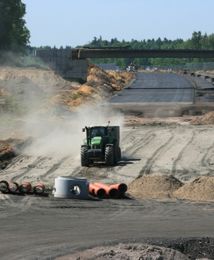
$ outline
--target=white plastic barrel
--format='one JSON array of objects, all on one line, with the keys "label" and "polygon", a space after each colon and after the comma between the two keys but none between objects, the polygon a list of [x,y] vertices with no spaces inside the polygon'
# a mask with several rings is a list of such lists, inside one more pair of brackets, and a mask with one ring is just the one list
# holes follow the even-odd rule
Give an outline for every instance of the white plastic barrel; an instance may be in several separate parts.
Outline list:
[{"label": "white plastic barrel", "polygon": [[88,179],[80,178],[62,177],[58,177],[55,179],[55,183],[53,191],[54,197],[58,198],[62,198],[81,199],[88,199],[89,188],[89,184],[87,180]]}]

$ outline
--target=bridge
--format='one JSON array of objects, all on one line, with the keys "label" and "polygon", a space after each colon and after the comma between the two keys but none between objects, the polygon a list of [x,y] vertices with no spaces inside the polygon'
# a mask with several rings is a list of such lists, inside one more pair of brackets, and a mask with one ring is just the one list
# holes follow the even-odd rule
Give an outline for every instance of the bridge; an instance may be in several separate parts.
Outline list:
[{"label": "bridge", "polygon": [[98,49],[80,48],[76,48],[71,50],[65,49],[38,50],[36,52],[36,56],[41,58],[45,62],[50,65],[50,67],[67,79],[80,79],[83,81],[85,81],[87,77],[88,63],[88,59],[93,58],[197,58],[210,59],[214,58],[214,50],[189,50],[191,49],[163,50],[134,49],[114,48],[102,48]]},{"label": "bridge", "polygon": [[112,48],[90,49],[84,48],[80,48],[78,49],[73,49],[71,54],[71,58],[74,60],[86,59],[91,58],[202,58],[207,59],[214,58],[214,50],[198,50],[182,49],[172,50],[166,49],[162,50],[152,49],[151,50],[145,49],[132,49]]}]

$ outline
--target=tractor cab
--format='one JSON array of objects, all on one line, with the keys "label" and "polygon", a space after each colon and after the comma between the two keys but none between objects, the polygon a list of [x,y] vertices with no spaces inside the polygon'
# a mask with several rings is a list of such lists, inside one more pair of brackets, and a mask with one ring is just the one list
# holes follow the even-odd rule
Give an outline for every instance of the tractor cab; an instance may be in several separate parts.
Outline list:
[{"label": "tractor cab", "polygon": [[81,162],[82,166],[88,166],[89,164],[93,164],[94,161],[104,161],[109,165],[113,165],[120,158],[119,137],[119,126],[95,126],[91,127],[87,127],[83,128],[83,132],[86,132],[86,139],[85,144],[81,146]]}]

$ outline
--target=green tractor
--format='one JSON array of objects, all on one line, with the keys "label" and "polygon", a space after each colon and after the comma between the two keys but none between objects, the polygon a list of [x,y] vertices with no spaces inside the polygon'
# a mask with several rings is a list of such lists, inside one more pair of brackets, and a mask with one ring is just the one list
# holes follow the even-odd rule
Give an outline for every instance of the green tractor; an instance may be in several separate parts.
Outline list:
[{"label": "green tractor", "polygon": [[112,166],[116,164],[117,164],[117,162],[121,160],[121,150],[119,145],[120,139],[120,130],[119,126],[95,126],[93,127],[87,127],[83,128],[83,132],[86,132],[86,137],[85,144],[81,146],[81,164],[82,166],[86,166],[93,165],[94,162],[104,162],[108,166]]}]

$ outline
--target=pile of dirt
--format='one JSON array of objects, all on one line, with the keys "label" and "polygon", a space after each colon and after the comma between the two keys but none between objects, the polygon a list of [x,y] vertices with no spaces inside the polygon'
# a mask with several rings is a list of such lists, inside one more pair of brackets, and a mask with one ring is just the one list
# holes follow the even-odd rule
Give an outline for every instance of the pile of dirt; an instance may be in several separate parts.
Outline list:
[{"label": "pile of dirt", "polygon": [[30,138],[26,139],[20,139],[11,138],[4,140],[0,140],[0,169],[5,169],[12,159],[20,153],[25,146],[29,144],[32,140]]},{"label": "pile of dirt", "polygon": [[158,199],[171,198],[188,200],[195,201],[214,201],[214,176],[203,176],[185,184],[184,184],[173,176],[168,176],[164,175],[162,176],[156,175],[151,176],[145,176],[138,178],[131,183],[128,190],[130,195],[137,198],[142,199]]},{"label": "pile of dirt", "polygon": [[192,119],[190,123],[194,125],[213,125],[214,123],[214,112],[212,111],[213,112],[209,112],[202,116],[198,116]]},{"label": "pile of dirt", "polygon": [[26,68],[6,67],[0,67],[0,96],[6,98],[6,108],[7,112],[11,108],[18,111],[19,106],[27,103],[28,107],[21,107],[21,110],[27,110],[32,107],[34,103],[44,109],[48,108],[49,109],[59,105],[63,105],[70,109],[71,109],[86,103],[94,103],[98,102],[104,98],[107,98],[112,95],[115,91],[119,91],[130,82],[134,75],[133,73],[111,71],[107,72],[94,65],[90,65],[88,71],[87,82],[84,84],[69,81],[64,79],[53,71],[49,69]]},{"label": "pile of dirt", "polygon": [[52,103],[55,104],[59,104],[64,105],[71,109],[77,107],[81,105],[89,102],[91,103],[95,103],[101,99],[101,95],[97,89],[90,86],[86,83],[78,87],[78,90],[77,88],[61,92],[60,92],[55,96],[52,99]]},{"label": "pile of dirt", "polygon": [[51,100],[54,96],[64,92],[65,91],[73,91],[81,84],[79,84],[65,80],[60,76],[53,71],[49,69],[28,68],[10,67],[0,67],[0,97],[4,99],[4,104],[0,106],[0,111],[6,112],[10,112],[18,114],[22,114],[31,111],[39,111],[50,110],[56,107],[57,103],[52,103]]},{"label": "pile of dirt", "polygon": [[134,77],[134,75],[135,74],[124,71],[118,71],[120,72],[114,71],[106,71],[97,66],[93,65],[90,65],[87,80],[87,84],[93,87],[106,87],[113,91],[118,91],[122,90]]},{"label": "pile of dirt", "polygon": [[109,71],[107,72],[95,65],[90,65],[88,71],[87,82],[84,84],[69,90],[59,92],[52,100],[57,103],[65,105],[72,109],[86,103],[94,104],[98,102],[103,99],[107,98],[112,95],[115,91],[119,91],[125,87],[134,77],[133,73],[123,72]]},{"label": "pile of dirt", "polygon": [[32,84],[37,86],[44,91],[53,91],[53,89],[69,89],[73,87],[73,83],[69,81],[65,80],[60,76],[50,69],[27,68],[12,67],[0,67],[0,83],[9,84],[17,84],[28,85]]},{"label": "pile of dirt", "polygon": [[0,141],[0,169],[4,169],[12,158],[15,156],[15,151],[13,147],[9,142],[5,141]]},{"label": "pile of dirt", "polygon": [[184,184],[173,176],[159,175],[154,175],[152,176],[145,176],[138,178],[131,183],[128,190],[130,194],[131,195],[137,198],[144,199],[158,199],[171,198],[173,197],[173,193],[183,185]]},{"label": "pile of dirt", "polygon": [[82,260],[90,260],[94,259],[98,260],[107,259],[113,259],[117,260],[128,259],[168,259],[181,260],[185,260],[189,259],[189,258],[180,252],[170,248],[168,248],[157,246],[142,244],[120,244],[116,246],[102,247],[96,247],[92,249],[88,249],[81,252],[75,253],[71,255],[57,258],[59,260],[77,259]]},{"label": "pile of dirt", "polygon": [[200,177],[191,182],[184,185],[173,193],[174,197],[181,199],[183,199],[195,201],[214,201],[214,176],[202,176],[204,177]]}]

